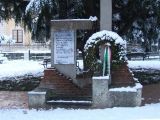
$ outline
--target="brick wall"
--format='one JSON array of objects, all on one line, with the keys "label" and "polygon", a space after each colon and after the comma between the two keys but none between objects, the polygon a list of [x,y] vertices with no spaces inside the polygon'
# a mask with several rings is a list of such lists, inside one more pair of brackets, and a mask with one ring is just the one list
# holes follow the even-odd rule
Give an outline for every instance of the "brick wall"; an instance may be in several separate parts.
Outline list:
[{"label": "brick wall", "polygon": [[131,74],[127,65],[127,63],[124,64],[119,66],[115,68],[112,68],[111,73],[111,78],[112,82],[111,80],[112,83],[110,83],[114,86],[125,86],[134,85],[134,81],[135,82],[133,78],[132,73]]}]

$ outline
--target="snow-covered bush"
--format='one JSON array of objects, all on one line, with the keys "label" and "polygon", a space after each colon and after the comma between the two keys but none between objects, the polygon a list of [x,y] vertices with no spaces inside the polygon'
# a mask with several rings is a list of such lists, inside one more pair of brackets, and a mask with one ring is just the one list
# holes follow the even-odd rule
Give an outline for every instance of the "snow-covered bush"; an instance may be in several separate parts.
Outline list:
[{"label": "snow-covered bush", "polygon": [[112,62],[112,66],[115,65],[117,65],[121,63],[126,61],[126,41],[121,38],[117,33],[110,31],[104,30],[99,32],[98,32],[92,35],[87,41],[84,48],[85,52],[85,57],[84,64],[87,69],[89,69],[94,72],[97,71],[99,71],[100,67],[102,67],[102,62],[99,58],[99,47],[100,45],[104,45],[106,43],[110,43],[111,45],[112,59],[111,64]]},{"label": "snow-covered bush", "polygon": [[0,44],[10,44],[15,43],[15,39],[14,41],[11,37],[4,35],[0,35]]},{"label": "snow-covered bush", "polygon": [[7,61],[9,59],[6,57],[2,54],[0,54],[0,60],[3,61]]}]

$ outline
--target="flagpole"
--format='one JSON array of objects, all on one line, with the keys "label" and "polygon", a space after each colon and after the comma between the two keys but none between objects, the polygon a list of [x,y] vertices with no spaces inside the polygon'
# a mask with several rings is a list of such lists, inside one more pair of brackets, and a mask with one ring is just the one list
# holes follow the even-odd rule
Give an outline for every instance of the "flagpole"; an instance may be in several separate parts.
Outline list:
[{"label": "flagpole", "polygon": [[[106,72],[108,75],[109,77],[110,75],[110,66],[111,62],[110,64],[111,60],[111,51],[109,46],[111,45],[109,43],[105,44],[103,59],[103,75],[104,77]],[[106,67],[106,65],[107,65],[107,66]]]},{"label": "flagpole", "polygon": [[106,66],[106,58],[105,60],[106,54],[106,46],[104,50],[103,61],[103,76],[105,76]]},{"label": "flagpole", "polygon": [[110,72],[111,60],[111,53],[109,45],[108,48],[108,74],[110,77]]}]

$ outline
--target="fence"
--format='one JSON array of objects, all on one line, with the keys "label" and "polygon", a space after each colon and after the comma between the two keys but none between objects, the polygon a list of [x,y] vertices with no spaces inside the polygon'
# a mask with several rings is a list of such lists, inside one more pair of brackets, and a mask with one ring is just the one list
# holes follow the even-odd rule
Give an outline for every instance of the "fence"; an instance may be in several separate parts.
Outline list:
[{"label": "fence", "polygon": [[160,52],[131,52],[127,53],[128,60],[138,60],[136,59],[141,60],[145,60],[158,59],[160,60]]},{"label": "fence", "polygon": [[11,52],[16,51],[23,51],[21,50],[25,51],[32,50],[32,51],[39,50],[43,51],[50,50],[50,45],[43,44],[37,43],[38,44],[28,45],[17,44],[11,45],[5,45],[7,44],[4,45],[0,44],[0,50],[1,52],[5,52],[8,51],[6,52],[13,51]]},{"label": "fence", "polygon": [[51,57],[51,53],[47,52],[49,53],[33,53],[29,52],[23,53],[7,52],[3,52],[0,54],[3,54],[6,58],[7,56],[8,60],[15,60],[19,59],[34,60],[38,60],[39,61],[44,59],[45,58],[50,58]]}]

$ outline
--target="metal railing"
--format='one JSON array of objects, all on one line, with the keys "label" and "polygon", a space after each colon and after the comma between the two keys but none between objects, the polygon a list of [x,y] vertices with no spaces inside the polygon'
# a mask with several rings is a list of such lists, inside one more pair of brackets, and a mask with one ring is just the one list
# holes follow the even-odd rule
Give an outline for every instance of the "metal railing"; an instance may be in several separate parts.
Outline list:
[{"label": "metal railing", "polygon": [[1,52],[12,51],[12,52],[15,51],[20,51],[24,50],[22,51],[33,50],[31,51],[36,50],[38,51],[39,50],[43,51],[46,50],[44,51],[49,50],[50,50],[50,45],[37,44],[29,45],[16,44],[12,45],[5,45],[7,44],[4,45],[0,44],[0,50]]},{"label": "metal railing", "polygon": [[158,59],[160,60],[160,52],[128,52],[127,55],[128,60],[138,60],[136,59],[141,60],[145,60]]},{"label": "metal railing", "polygon": [[8,60],[16,60],[20,59],[31,60],[35,60],[40,61],[45,59],[43,58],[50,58],[51,57],[51,53],[50,52],[46,53],[30,53],[32,52],[23,53],[9,52],[3,52],[0,54],[3,54],[6,58],[7,56]]}]

